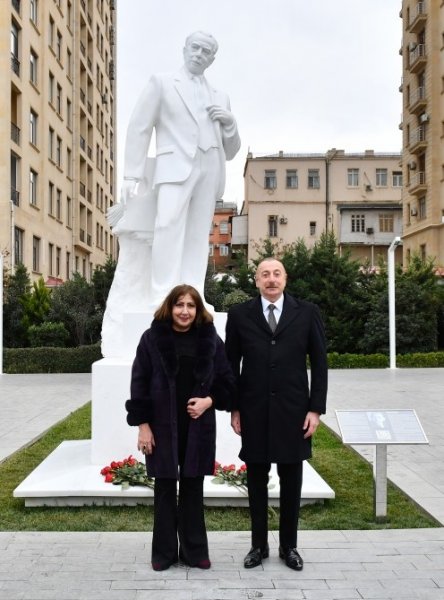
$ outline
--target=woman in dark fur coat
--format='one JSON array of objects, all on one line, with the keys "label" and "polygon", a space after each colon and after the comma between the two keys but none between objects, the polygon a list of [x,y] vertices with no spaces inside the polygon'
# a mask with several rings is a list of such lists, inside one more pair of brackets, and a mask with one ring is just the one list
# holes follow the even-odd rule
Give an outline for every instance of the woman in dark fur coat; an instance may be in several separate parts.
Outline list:
[{"label": "woman in dark fur coat", "polygon": [[[215,409],[231,411],[231,399],[234,393],[234,378],[225,354],[224,344],[217,334],[211,314],[207,311],[197,290],[189,285],[179,285],[172,290],[156,312],[150,328],[142,335],[132,368],[131,399],[126,402],[128,424],[139,426],[138,449],[145,454],[148,475],[155,478],[154,497],[154,518],[152,552],[152,565],[154,570],[163,570],[180,560],[187,565],[206,569],[210,567],[203,501],[203,488],[204,476],[214,474],[216,427]],[[179,494],[176,500],[177,479],[179,482]]]}]

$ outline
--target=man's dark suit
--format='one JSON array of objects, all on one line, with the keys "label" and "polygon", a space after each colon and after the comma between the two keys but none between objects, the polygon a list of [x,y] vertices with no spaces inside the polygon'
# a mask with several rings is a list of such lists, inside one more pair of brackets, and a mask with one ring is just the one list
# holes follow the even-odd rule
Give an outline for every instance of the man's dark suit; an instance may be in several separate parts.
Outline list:
[{"label": "man's dark suit", "polygon": [[[327,386],[327,365],[324,329],[318,308],[309,302],[295,299],[285,293],[283,308],[276,330],[272,332],[265,318],[260,297],[232,307],[228,315],[226,333],[226,351],[238,381],[238,393],[234,407],[240,411],[242,446],[239,457],[247,463],[247,471],[256,472],[257,465],[266,465],[268,469],[259,469],[263,477],[268,471],[270,463],[277,463],[281,489],[280,505],[281,509],[280,542],[283,547],[296,547],[297,524],[302,478],[302,461],[311,457],[311,437],[304,439],[303,423],[308,412],[325,413]],[[250,509],[252,521],[252,538],[254,547],[265,547],[267,533],[263,505],[266,501],[260,491],[261,485],[259,476],[257,489],[250,489],[255,485],[256,477],[249,482]],[[309,385],[307,370],[307,356],[310,361],[311,381]],[[300,481],[292,481],[297,477]]]}]

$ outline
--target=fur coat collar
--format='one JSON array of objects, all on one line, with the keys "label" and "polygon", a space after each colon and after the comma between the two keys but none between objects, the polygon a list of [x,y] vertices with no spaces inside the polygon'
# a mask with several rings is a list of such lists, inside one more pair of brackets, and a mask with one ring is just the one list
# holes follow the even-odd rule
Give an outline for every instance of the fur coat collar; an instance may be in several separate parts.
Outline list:
[{"label": "fur coat collar", "polygon": [[[202,383],[208,380],[213,370],[213,360],[216,352],[217,338],[217,334],[213,323],[205,323],[196,328],[197,334],[196,360],[194,370],[194,375],[197,381]],[[159,353],[162,365],[168,378],[173,378],[177,375],[179,366],[175,348],[174,338],[171,321],[159,321],[153,320],[150,330],[153,342]]]}]

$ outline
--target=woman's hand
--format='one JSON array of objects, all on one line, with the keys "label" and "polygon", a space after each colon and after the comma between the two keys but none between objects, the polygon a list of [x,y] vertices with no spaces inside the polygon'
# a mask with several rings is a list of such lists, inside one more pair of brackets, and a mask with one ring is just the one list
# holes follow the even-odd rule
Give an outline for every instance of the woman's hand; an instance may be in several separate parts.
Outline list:
[{"label": "woman's hand", "polygon": [[153,434],[151,429],[148,423],[144,423],[139,425],[138,445],[137,443],[138,450],[147,455],[151,455],[155,446],[155,442]]},{"label": "woman's hand", "polygon": [[213,405],[213,400],[208,396],[204,398],[192,398],[188,401],[187,406],[187,411],[190,417],[194,419],[198,418],[209,408]]}]

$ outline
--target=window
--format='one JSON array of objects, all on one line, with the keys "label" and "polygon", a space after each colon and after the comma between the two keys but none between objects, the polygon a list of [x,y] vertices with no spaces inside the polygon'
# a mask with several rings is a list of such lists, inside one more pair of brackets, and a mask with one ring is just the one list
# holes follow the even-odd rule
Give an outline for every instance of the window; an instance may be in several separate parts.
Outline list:
[{"label": "window", "polygon": [[61,62],[62,58],[62,37],[61,33],[57,30],[57,35],[56,52],[56,56],[59,62]]},{"label": "window", "polygon": [[50,215],[54,215],[54,184],[51,182],[49,182],[48,191],[48,214]]},{"label": "window", "polygon": [[37,133],[38,117],[37,113],[35,113],[31,108],[30,115],[30,141],[35,147],[37,144]]},{"label": "window", "polygon": [[427,214],[426,205],[426,199],[425,197],[421,197],[418,202],[419,212],[418,218],[421,219],[422,219],[426,218]]},{"label": "window", "polygon": [[72,202],[70,197],[67,197],[66,202],[66,223],[67,227],[71,228],[72,226]]},{"label": "window", "polygon": [[214,246],[213,244],[209,244],[209,255],[210,257],[214,256]]},{"label": "window", "polygon": [[312,236],[316,234],[316,222],[312,221],[310,223],[310,235]]},{"label": "window", "polygon": [[382,232],[386,233],[395,231],[394,230],[394,218],[393,214],[389,213],[383,213],[379,214],[379,231]]},{"label": "window", "polygon": [[268,236],[271,237],[277,237],[278,231],[278,216],[276,215],[272,215],[268,217]]},{"label": "window", "polygon": [[66,16],[67,24],[70,29],[72,29],[72,20],[73,22],[72,13],[72,5],[70,1],[68,0],[67,5],[67,9]]},{"label": "window", "polygon": [[365,215],[363,214],[352,214],[351,217],[351,232],[364,232],[365,230]]},{"label": "window", "polygon": [[220,256],[228,256],[229,254],[229,246],[224,244],[220,244],[219,248],[219,252]]},{"label": "window", "polygon": [[350,187],[358,187],[359,185],[359,169],[357,168],[348,168],[347,171],[347,185]]},{"label": "window", "polygon": [[228,234],[229,232],[229,225],[228,221],[221,221],[219,225],[219,233],[222,234]]},{"label": "window", "polygon": [[20,194],[18,190],[18,186],[20,163],[20,158],[15,154],[11,151],[10,160],[10,166],[11,188],[11,200],[16,206],[20,206]]},{"label": "window", "polygon": [[276,172],[275,170],[265,170],[265,174],[264,187],[266,189],[274,189],[277,187]]},{"label": "window", "polygon": [[59,83],[58,85],[57,83],[56,105],[56,110],[59,115],[63,114],[62,113],[62,88]]},{"label": "window", "polygon": [[51,48],[53,48],[54,44],[54,21],[51,16],[49,19],[48,42],[48,43]]},{"label": "window", "polygon": [[50,71],[49,76],[49,84],[48,91],[49,101],[52,105],[54,102],[54,76]]},{"label": "window", "polygon": [[61,221],[61,211],[62,197],[62,193],[60,189],[57,189],[56,194],[56,216],[57,220]]},{"label": "window", "polygon": [[67,148],[66,163],[67,176],[68,178],[72,178],[72,153],[70,148]]},{"label": "window", "polygon": [[48,156],[50,160],[53,160],[54,154],[54,131],[50,126],[49,130],[48,145]]},{"label": "window", "polygon": [[70,278],[70,270],[71,256],[70,252],[67,252],[66,255],[66,280],[69,280]]},{"label": "window", "polygon": [[38,80],[38,71],[37,67],[38,63],[38,58],[36,53],[31,48],[30,55],[30,81],[31,81],[33,85],[37,86]]},{"label": "window", "polygon": [[38,21],[38,0],[30,0],[30,18],[32,22],[36,25],[37,25]]},{"label": "window", "polygon": [[19,48],[19,27],[13,22],[11,26],[10,42],[11,62],[11,68],[14,73],[18,76],[20,76],[20,71]]},{"label": "window", "polygon": [[29,188],[29,201],[31,205],[36,206],[37,206],[37,182],[38,176],[36,172],[32,169],[30,169]]},{"label": "window", "polygon": [[56,248],[56,260],[55,271],[56,277],[59,277],[60,275],[61,255],[61,248],[57,247]]},{"label": "window", "polygon": [[72,104],[70,100],[71,99],[67,99],[66,117],[67,121],[67,126],[71,131],[72,127]]},{"label": "window", "polygon": [[309,169],[308,172],[308,188],[313,189],[318,189],[320,188],[320,184],[319,169]]},{"label": "window", "polygon": [[67,48],[67,66],[66,64],[67,70],[67,75],[69,79],[72,79],[72,56],[71,52],[69,48]]},{"label": "window", "polygon": [[422,261],[425,262],[427,257],[427,255],[426,244],[421,244],[420,247],[420,256]]},{"label": "window", "polygon": [[24,231],[18,227],[14,227],[14,262],[15,266],[23,263],[24,236]]},{"label": "window", "polygon": [[51,242],[48,245],[48,274],[53,277],[53,272],[54,252],[54,246]]},{"label": "window", "polygon": [[376,168],[376,186],[379,187],[386,187],[387,185],[387,169],[382,168],[378,168],[377,170]]},{"label": "window", "polygon": [[297,170],[287,170],[286,173],[286,187],[289,188],[294,189],[298,188],[298,179]]},{"label": "window", "polygon": [[41,241],[39,237],[33,236],[33,247],[32,245],[33,252],[32,259],[33,267],[33,271],[35,272],[39,272],[40,268],[40,243]]},{"label": "window", "polygon": [[393,187],[402,187],[402,172],[400,171],[393,171],[392,176],[392,183]]},{"label": "window", "polygon": [[61,167],[62,163],[62,140],[61,138],[57,136],[56,151],[56,163],[58,167]]}]

